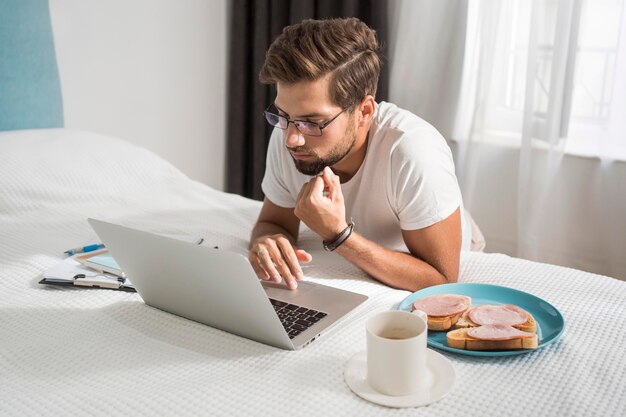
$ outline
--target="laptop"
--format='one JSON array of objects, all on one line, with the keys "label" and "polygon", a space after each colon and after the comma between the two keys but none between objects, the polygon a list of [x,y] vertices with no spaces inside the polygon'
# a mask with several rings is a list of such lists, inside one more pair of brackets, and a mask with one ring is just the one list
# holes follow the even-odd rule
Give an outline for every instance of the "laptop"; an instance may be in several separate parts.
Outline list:
[{"label": "laptop", "polygon": [[94,219],[88,219],[89,223],[106,246],[147,305],[262,343],[284,349],[295,350],[302,348],[327,333],[343,317],[367,299],[364,295],[319,284],[302,281],[298,283],[298,289],[290,290],[283,284],[263,281],[258,278],[246,257],[236,253],[166,237]]}]

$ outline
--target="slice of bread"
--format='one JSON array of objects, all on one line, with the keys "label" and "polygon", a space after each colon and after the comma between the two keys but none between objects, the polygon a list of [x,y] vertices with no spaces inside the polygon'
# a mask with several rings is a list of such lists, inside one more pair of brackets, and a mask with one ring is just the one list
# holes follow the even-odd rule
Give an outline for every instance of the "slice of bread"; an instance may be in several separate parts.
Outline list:
[{"label": "slice of bread", "polygon": [[425,312],[428,317],[428,330],[441,331],[449,330],[459,319],[463,314],[471,305],[471,297],[457,294],[437,294],[417,299],[413,304],[413,309],[419,309]]},{"label": "slice of bread", "polygon": [[507,350],[530,349],[536,349],[538,346],[538,338],[536,334],[532,337],[522,337],[505,340],[486,340],[473,338],[467,334],[469,328],[463,328],[450,331],[446,334],[447,345],[452,348],[468,350]]},{"label": "slice of bread", "polygon": [[[473,322],[469,317],[470,308],[464,312],[458,320],[453,324],[452,329],[459,329],[479,326],[479,324]],[[511,326],[519,330],[529,332],[536,333],[537,329],[536,321],[532,315],[528,311],[524,310],[528,316],[527,321],[522,324]],[[429,320],[429,329],[430,327],[430,318]]]},{"label": "slice of bread", "polygon": [[451,329],[463,315],[464,311],[455,315],[442,317],[438,317],[428,316],[428,329],[435,331],[443,331]]}]

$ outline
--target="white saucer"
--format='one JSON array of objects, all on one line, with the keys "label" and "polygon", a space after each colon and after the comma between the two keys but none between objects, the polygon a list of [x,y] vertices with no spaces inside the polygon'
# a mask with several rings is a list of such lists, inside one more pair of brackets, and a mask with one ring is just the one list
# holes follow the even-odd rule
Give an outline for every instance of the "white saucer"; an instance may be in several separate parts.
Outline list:
[{"label": "white saucer", "polygon": [[367,379],[367,371],[366,352],[362,351],[354,355],[348,362],[344,371],[344,378],[347,384],[354,393],[365,400],[384,406],[399,408],[424,406],[430,404],[439,400],[450,392],[455,382],[456,376],[454,368],[450,360],[441,354],[430,349],[427,349],[427,365],[432,375],[432,382],[428,387],[413,394],[404,396],[391,396],[380,393],[372,388]]}]

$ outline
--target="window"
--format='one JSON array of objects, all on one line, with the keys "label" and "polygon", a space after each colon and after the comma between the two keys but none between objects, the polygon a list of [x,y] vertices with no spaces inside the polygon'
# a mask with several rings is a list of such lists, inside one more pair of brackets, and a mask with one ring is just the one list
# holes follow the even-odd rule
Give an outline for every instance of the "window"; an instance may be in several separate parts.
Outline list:
[{"label": "window", "polygon": [[541,4],[540,11],[533,17],[532,2],[524,0],[512,0],[501,3],[499,24],[494,47],[493,76],[485,116],[485,129],[490,132],[499,132],[511,138],[511,132],[521,132],[526,102],[526,92],[530,36],[537,37],[536,72],[532,75],[533,99],[534,137],[543,138],[542,121],[548,116],[555,47],[559,33],[569,33],[575,43],[572,79],[565,84],[570,90],[563,93],[565,97],[561,110],[563,117],[560,134],[567,138],[565,152],[586,155],[597,155],[606,152],[626,160],[626,29],[624,0],[583,0],[580,6],[580,20],[573,12],[570,31],[557,26],[565,20],[559,13],[563,13],[558,0],[549,0]]}]

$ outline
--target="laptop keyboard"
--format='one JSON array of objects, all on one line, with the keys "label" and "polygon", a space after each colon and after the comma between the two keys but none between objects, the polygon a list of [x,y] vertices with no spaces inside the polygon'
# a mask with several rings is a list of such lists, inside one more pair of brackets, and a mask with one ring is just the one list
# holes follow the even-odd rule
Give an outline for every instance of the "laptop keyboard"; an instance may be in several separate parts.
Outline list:
[{"label": "laptop keyboard", "polygon": [[269,298],[280,320],[288,334],[290,339],[292,339],[300,334],[307,329],[327,316],[326,313],[304,307]]}]

